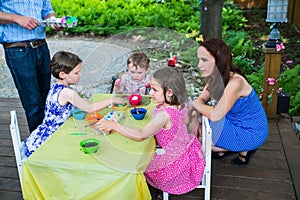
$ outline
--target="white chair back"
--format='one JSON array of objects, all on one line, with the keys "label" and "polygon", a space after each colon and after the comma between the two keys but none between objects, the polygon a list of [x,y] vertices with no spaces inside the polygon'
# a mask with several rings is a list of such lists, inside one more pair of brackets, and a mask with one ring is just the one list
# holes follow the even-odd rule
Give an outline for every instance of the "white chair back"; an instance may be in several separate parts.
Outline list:
[{"label": "white chair back", "polygon": [[197,188],[204,188],[204,198],[205,200],[209,200],[210,198],[211,177],[211,160],[212,140],[212,132],[208,119],[204,116],[202,116],[202,146],[203,152],[205,159],[206,166],[205,167],[204,173],[202,178],[202,182],[200,184]]},{"label": "white chair back", "polygon": [[10,112],[11,118],[10,129],[12,140],[15,156],[18,172],[20,183],[22,187],[22,172],[23,162],[21,156],[21,139],[20,134],[16,112],[17,111],[13,110],[11,111]]},{"label": "white chair back", "polygon": [[[201,183],[200,184],[197,188],[203,188],[204,190],[204,199],[206,200],[210,200],[211,177],[211,159],[212,139],[212,132],[208,119],[204,116],[202,116],[202,148],[205,159],[206,166],[205,167]],[[163,193],[163,200],[168,200],[168,193],[164,192]]]}]

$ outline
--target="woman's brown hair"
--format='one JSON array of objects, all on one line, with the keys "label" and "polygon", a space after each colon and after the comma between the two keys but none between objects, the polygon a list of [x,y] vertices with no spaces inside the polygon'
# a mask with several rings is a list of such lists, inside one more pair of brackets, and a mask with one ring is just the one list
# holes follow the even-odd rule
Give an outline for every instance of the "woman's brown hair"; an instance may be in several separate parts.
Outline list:
[{"label": "woman's brown hair", "polygon": [[215,63],[219,71],[223,81],[225,88],[228,83],[230,78],[230,72],[236,73],[241,75],[245,78],[246,78],[242,72],[240,68],[234,67],[232,60],[232,53],[228,45],[222,40],[218,38],[208,38],[200,45],[203,46],[215,59]]}]

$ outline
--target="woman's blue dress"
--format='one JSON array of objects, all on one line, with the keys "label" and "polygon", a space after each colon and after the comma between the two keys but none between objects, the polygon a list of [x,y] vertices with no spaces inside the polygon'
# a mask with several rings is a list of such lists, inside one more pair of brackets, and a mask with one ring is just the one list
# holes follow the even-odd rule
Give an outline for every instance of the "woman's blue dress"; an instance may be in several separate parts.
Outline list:
[{"label": "woman's blue dress", "polygon": [[210,122],[212,130],[212,137],[214,145],[217,147],[223,148],[232,151],[240,152],[241,151],[247,151],[256,149],[264,143],[267,138],[268,134],[268,123],[266,115],[261,103],[258,98],[253,88],[251,92],[248,96],[241,98],[237,99],[230,111],[226,115],[224,118],[219,121],[214,122]]}]

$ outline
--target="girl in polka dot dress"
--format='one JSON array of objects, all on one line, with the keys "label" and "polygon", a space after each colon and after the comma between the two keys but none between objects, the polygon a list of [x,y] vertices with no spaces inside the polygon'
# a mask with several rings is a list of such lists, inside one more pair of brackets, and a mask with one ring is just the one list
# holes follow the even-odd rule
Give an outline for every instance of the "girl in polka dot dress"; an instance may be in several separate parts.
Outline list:
[{"label": "girl in polka dot dress", "polygon": [[140,141],[155,135],[156,140],[161,149],[156,152],[152,160],[149,164],[144,174],[148,183],[153,187],[171,194],[181,194],[189,192],[198,186],[201,181],[205,166],[205,162],[201,145],[199,141],[194,134],[189,134],[185,125],[184,120],[186,116],[187,110],[186,102],[188,97],[186,92],[184,79],[181,73],[170,67],[166,67],[155,72],[152,76],[150,80],[151,89],[150,94],[157,105],[153,113],[152,121],[141,130],[137,130],[120,124],[116,122],[101,120],[98,123],[98,129],[104,131],[116,131],[129,138]]}]

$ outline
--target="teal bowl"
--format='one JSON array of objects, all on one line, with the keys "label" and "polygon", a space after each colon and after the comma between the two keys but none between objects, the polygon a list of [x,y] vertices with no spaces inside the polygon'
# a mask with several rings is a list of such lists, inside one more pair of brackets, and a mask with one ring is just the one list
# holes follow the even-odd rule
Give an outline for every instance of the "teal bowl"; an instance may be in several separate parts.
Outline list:
[{"label": "teal bowl", "polygon": [[81,120],[85,119],[85,118],[87,114],[87,112],[80,110],[82,109],[76,108],[72,110],[72,113],[73,117],[77,120]]}]

